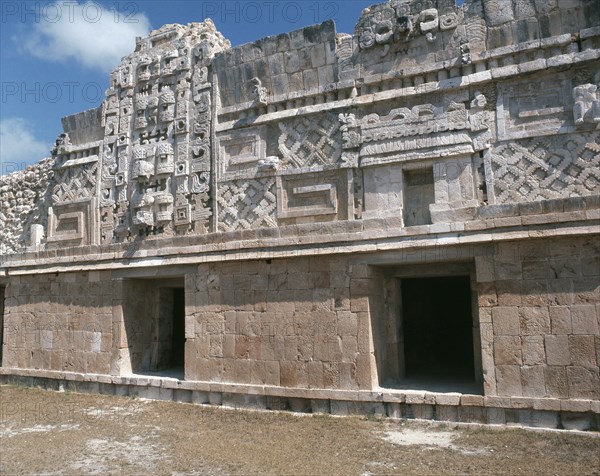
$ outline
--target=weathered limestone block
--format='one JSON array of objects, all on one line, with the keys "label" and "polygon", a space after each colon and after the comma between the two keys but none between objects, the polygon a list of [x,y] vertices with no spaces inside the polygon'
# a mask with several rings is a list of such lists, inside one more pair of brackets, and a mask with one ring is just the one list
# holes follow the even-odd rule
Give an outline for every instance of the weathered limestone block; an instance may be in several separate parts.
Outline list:
[{"label": "weathered limestone block", "polygon": [[541,365],[546,362],[545,355],[544,337],[540,335],[541,336],[526,336],[522,337],[522,342],[523,364],[526,365]]},{"label": "weathered limestone block", "polygon": [[494,339],[494,361],[496,365],[520,365],[523,363],[521,338],[517,336],[499,336]]},{"label": "weathered limestone block", "polygon": [[574,367],[567,367],[566,371],[569,388],[569,398],[575,398],[592,399],[597,400],[600,396],[600,379],[598,367],[590,369],[582,367],[572,366]]},{"label": "weathered limestone block", "polygon": [[547,285],[546,280],[529,280],[521,282],[519,288],[522,304],[525,306],[535,306],[544,307],[550,304],[547,291]]},{"label": "weathered limestone block", "polygon": [[498,395],[507,396],[521,396],[522,392],[521,373],[518,365],[496,365],[496,387]]},{"label": "weathered limestone block", "polygon": [[550,334],[550,320],[548,312],[548,308],[528,307],[519,307],[520,327],[521,335],[531,335]]},{"label": "weathered limestone block", "polygon": [[528,397],[544,397],[546,394],[544,371],[544,365],[535,365],[533,366],[525,366],[521,367],[523,396]]},{"label": "weathered limestone block", "polygon": [[579,335],[571,335],[569,338],[569,349],[571,356],[571,365],[589,368],[594,368],[598,366],[596,358],[596,354],[595,337],[591,335],[587,336]]},{"label": "weathered limestone block", "polygon": [[546,389],[547,395],[551,395],[555,398],[569,398],[569,384],[567,380],[567,369],[563,366],[549,366],[544,368],[544,372],[546,384]]},{"label": "weathered limestone block", "polygon": [[569,340],[567,335],[545,335],[546,361],[548,365],[570,365],[571,361],[569,349]]},{"label": "weathered limestone block", "polygon": [[[527,282],[509,281],[496,281],[496,289],[498,300],[498,306],[520,306],[522,302],[521,296],[523,287],[529,283]],[[544,290],[545,292],[545,285]]]},{"label": "weathered limestone block", "polygon": [[570,308],[573,334],[579,334],[600,335],[600,330],[597,315],[597,310],[596,306],[592,304],[586,305],[575,305]]},{"label": "weathered limestone block", "polygon": [[520,329],[519,310],[515,307],[496,307],[492,309],[492,321],[494,328],[494,334],[498,336],[506,335],[509,336],[520,336]]}]

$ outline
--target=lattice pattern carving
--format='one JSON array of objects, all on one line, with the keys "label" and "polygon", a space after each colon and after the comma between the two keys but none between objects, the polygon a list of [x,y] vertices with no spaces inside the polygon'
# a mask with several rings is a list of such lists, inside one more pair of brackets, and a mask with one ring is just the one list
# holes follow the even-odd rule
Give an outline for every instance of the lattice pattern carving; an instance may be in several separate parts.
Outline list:
[{"label": "lattice pattern carving", "polygon": [[279,139],[279,149],[283,157],[282,167],[309,167],[315,165],[331,164],[337,162],[341,155],[341,141],[339,135],[340,124],[338,118],[334,113],[317,116],[307,116],[278,124],[281,131]]},{"label": "lattice pattern carving", "polygon": [[508,143],[496,146],[492,154],[492,168],[494,180],[494,189],[497,203],[531,201],[597,194],[600,193],[600,133],[588,133],[576,135],[545,137]]},{"label": "lattice pattern carving", "polygon": [[220,186],[218,197],[219,211],[219,231],[230,231],[246,229],[254,229],[264,227],[275,227],[277,223],[275,214],[276,206],[275,179],[271,177],[254,180],[244,180],[229,182]]},{"label": "lattice pattern carving", "polygon": [[52,199],[53,203],[62,203],[75,201],[84,199],[88,199],[95,196],[97,182],[98,162],[86,166],[78,167],[70,167],[63,169],[59,169],[55,171],[56,183],[52,191]]}]

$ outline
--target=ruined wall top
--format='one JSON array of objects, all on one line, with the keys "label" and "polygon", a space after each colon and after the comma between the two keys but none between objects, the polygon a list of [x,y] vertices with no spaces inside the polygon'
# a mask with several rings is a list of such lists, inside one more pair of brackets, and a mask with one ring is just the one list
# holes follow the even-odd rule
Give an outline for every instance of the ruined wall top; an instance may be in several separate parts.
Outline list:
[{"label": "ruined wall top", "polygon": [[[170,237],[212,237],[213,242],[268,234],[278,238],[285,228],[293,235],[309,225],[343,222],[347,228],[360,231],[368,219],[394,219],[393,227],[431,233],[436,225],[478,220],[492,206],[597,195],[600,190],[598,136],[600,120],[600,11],[593,0],[481,0],[457,6],[453,0],[392,0],[364,9],[353,34],[337,33],[331,21],[232,48],[210,20],[184,25],[166,25],[137,40],[135,49],[111,74],[105,101],[96,109],[63,118],[63,129],[53,150],[51,181],[38,206],[46,220],[23,218],[24,228],[36,223],[45,231],[18,230],[19,236],[33,237],[28,246],[40,249],[146,243]],[[2,238],[16,244],[13,232]]]}]

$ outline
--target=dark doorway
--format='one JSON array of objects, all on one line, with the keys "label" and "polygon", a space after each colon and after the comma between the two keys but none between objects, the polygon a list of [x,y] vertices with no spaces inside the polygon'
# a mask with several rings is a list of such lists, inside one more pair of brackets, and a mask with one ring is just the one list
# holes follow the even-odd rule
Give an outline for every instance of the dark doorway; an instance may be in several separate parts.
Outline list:
[{"label": "dark doorway", "polygon": [[176,288],[172,290],[174,295],[173,306],[172,344],[172,358],[171,367],[178,368],[184,368],[185,326],[185,297],[183,288]]},{"label": "dark doorway", "polygon": [[5,288],[0,285],[0,366],[2,366],[3,343],[4,323],[4,310],[5,292]]},{"label": "dark doorway", "polygon": [[183,369],[184,363],[185,323],[185,301],[184,288],[160,287],[158,291],[159,301],[159,311],[152,334],[153,348],[150,371],[161,371],[173,369]]},{"label": "dark doorway", "polygon": [[406,378],[412,381],[433,381],[440,384],[449,383],[463,383],[474,382],[473,326],[470,281],[469,276],[454,276],[450,277],[411,278],[401,279],[401,311],[404,351],[400,357],[403,361]]},{"label": "dark doorway", "polygon": [[123,307],[123,315],[131,373],[183,378],[185,335],[185,296],[182,278],[168,278],[158,280],[146,279],[130,279],[126,281],[124,288],[125,297]]}]

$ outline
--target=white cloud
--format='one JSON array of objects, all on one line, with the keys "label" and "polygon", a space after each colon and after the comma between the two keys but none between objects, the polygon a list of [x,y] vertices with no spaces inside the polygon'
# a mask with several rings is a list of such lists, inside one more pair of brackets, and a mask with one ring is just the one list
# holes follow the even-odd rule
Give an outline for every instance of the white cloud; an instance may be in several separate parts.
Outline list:
[{"label": "white cloud", "polygon": [[[127,10],[107,9],[95,2],[79,3],[72,1],[60,1],[40,8],[39,20],[33,24],[33,29],[17,39],[27,52],[38,58],[55,62],[64,62],[68,60],[74,60],[91,69],[108,72],[119,64],[122,57],[134,51],[136,36],[147,36],[150,30],[149,19],[142,13],[136,13],[129,6]],[[131,2],[132,7],[138,4]]]},{"label": "white cloud", "polygon": [[31,128],[23,118],[10,118],[0,121],[0,160],[1,168],[0,175],[24,168],[24,166],[33,164],[50,155],[51,146],[36,138]]}]

